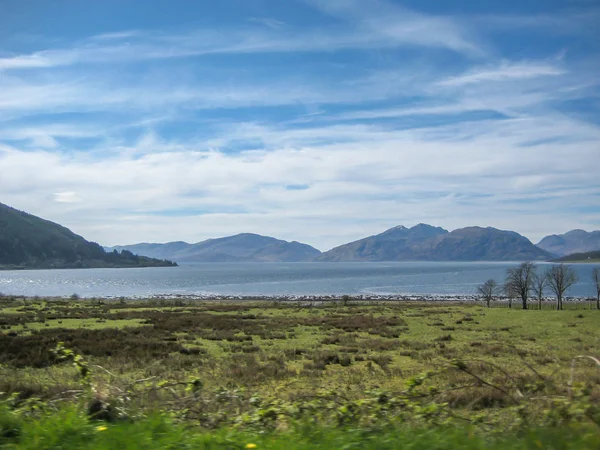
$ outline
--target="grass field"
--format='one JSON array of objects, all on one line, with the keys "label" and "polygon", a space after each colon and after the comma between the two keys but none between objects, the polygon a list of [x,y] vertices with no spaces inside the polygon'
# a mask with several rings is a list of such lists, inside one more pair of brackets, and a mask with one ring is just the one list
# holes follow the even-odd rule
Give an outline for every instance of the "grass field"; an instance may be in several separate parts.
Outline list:
[{"label": "grass field", "polygon": [[[176,437],[189,432],[188,440],[214,439],[204,448],[244,448],[217,443],[225,428],[236,433],[275,432],[282,436],[267,448],[308,448],[310,435],[297,430],[301,423],[322,431],[321,449],[345,437],[348,449],[362,441],[361,448],[398,448],[399,430],[409,427],[421,437],[410,440],[418,448],[532,448],[552,433],[547,427],[565,427],[563,435],[576,426],[586,427],[582,436],[597,436],[600,419],[600,371],[593,360],[577,356],[600,356],[600,311],[574,308],[563,311],[486,308],[479,305],[452,303],[326,303],[317,305],[267,302],[68,301],[10,298],[0,299],[0,388],[7,413],[30,411],[19,417],[21,445],[26,448],[36,426],[61,414],[88,424],[80,432],[96,427],[85,416],[110,422],[108,433],[92,433],[98,448],[106,448],[106,439],[118,440],[128,426],[147,434],[157,420]],[[426,439],[463,439],[465,434],[475,436],[469,447],[437,447]],[[384,430],[366,444],[358,431],[376,428]],[[536,430],[530,443],[523,435],[522,426]],[[451,438],[448,425],[468,427]],[[199,434],[188,430],[189,426],[210,430]],[[499,429],[509,432],[503,438],[494,435]],[[340,427],[353,432],[339,434]]]},{"label": "grass field", "polygon": [[0,428],[7,425],[20,438],[8,438],[0,436],[0,448],[18,448],[36,450],[44,448],[109,450],[143,448],[147,450],[184,449],[221,449],[238,450],[247,449],[296,450],[366,449],[377,450],[516,450],[565,449],[594,450],[600,448],[600,436],[591,429],[579,426],[527,430],[526,432],[483,435],[470,428],[437,427],[431,428],[401,428],[372,430],[307,427],[273,433],[242,432],[235,430],[201,431],[175,422],[164,416],[155,415],[133,423],[121,423],[102,425],[91,423],[75,409],[66,409],[57,414],[43,416],[39,418],[15,422],[0,413]]}]

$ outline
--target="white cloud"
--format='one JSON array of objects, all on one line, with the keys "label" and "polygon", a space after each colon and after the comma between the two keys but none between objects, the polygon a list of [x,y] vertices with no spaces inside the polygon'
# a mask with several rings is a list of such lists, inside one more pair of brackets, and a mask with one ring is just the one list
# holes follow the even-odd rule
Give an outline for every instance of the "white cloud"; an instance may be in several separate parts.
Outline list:
[{"label": "white cloud", "polygon": [[83,124],[73,125],[58,124],[50,125],[40,125],[34,126],[30,125],[20,126],[16,126],[12,123],[4,124],[0,121],[0,140],[23,141],[28,141],[32,147],[47,148],[57,148],[59,145],[56,138],[79,138],[96,137],[102,134],[102,131]]},{"label": "white cloud", "polygon": [[[450,228],[475,223],[527,231],[534,240],[549,222],[557,226],[583,226],[596,220],[593,214],[581,217],[557,212],[575,205],[586,206],[599,194],[594,167],[599,153],[597,129],[581,126],[576,122],[557,117],[554,121],[536,119],[481,123],[481,132],[473,137],[467,123],[447,127],[452,140],[440,139],[438,128],[402,131],[360,126],[311,128],[309,132],[335,142],[337,136],[346,139],[354,128],[350,143],[303,145],[306,136],[292,133],[284,145],[269,151],[255,151],[232,154],[207,150],[202,144],[160,143],[181,150],[130,156],[122,154],[100,160],[91,160],[82,155],[61,155],[47,151],[27,152],[7,148],[0,153],[0,191],[5,192],[5,201],[72,227],[84,236],[106,244],[184,239],[192,241],[248,230],[306,241],[324,249],[358,237],[368,229],[370,233],[401,223],[408,225],[424,221]],[[546,136],[550,130],[560,134],[578,134],[582,140],[575,148],[559,141],[542,146],[522,147],[520,143]],[[240,137],[256,133],[275,146],[288,130],[263,127],[242,127]],[[44,201],[44,192],[55,192],[54,199],[65,203],[51,205]],[[304,183],[309,189],[289,191],[284,186]],[[143,139],[149,145],[156,145],[156,136]],[[545,225],[536,228],[529,222],[543,220]],[[529,197],[537,199],[535,204],[522,204]],[[81,198],[86,202],[70,203]]]},{"label": "white cloud", "polygon": [[532,32],[552,33],[553,37],[564,35],[579,35],[584,34],[593,35],[598,33],[598,29],[597,25],[600,19],[600,9],[598,9],[596,0],[591,0],[589,7],[582,10],[567,9],[559,13],[533,14],[534,15],[499,14],[476,16],[471,16],[482,28],[494,31],[512,31],[522,29]]},{"label": "white cloud", "polygon": [[516,63],[503,62],[500,66],[473,69],[465,74],[458,76],[449,78],[440,82],[439,85],[444,86],[459,86],[476,83],[485,82],[499,82],[509,80],[515,80],[535,78],[546,76],[554,76],[563,75],[566,71],[562,68],[546,64]]},{"label": "white cloud", "polygon": [[62,203],[76,203],[81,201],[82,199],[78,196],[76,192],[72,191],[68,191],[64,192],[58,192],[53,195],[54,199],[55,202]]},{"label": "white cloud", "polygon": [[[482,30],[475,31],[461,19],[421,14],[387,2],[313,1],[309,3],[328,15],[328,25],[310,29],[257,19],[236,29],[204,29],[183,33],[140,30],[100,34],[65,47],[0,58],[0,190],[2,201],[73,228],[78,233],[104,244],[177,240],[194,241],[246,231],[305,241],[324,249],[400,224],[426,222],[451,229],[468,225],[491,225],[524,233],[534,240],[550,232],[600,227],[597,174],[600,134],[598,125],[561,112],[562,103],[586,101],[598,92],[597,63],[565,58],[518,60],[498,59]],[[269,61],[254,53],[321,52],[316,59],[269,54]],[[204,65],[195,55],[220,54]],[[307,189],[288,190],[295,184]]]},{"label": "white cloud", "polygon": [[158,31],[125,30],[91,36],[70,47],[50,49],[0,58],[0,70],[29,69],[39,69],[80,64],[120,64],[146,60],[225,54],[335,51],[354,48],[372,49],[405,46],[420,46],[438,48],[478,55],[482,53],[470,31],[452,18],[430,16],[382,2],[370,2],[368,6],[360,2],[318,1],[312,3],[323,11],[350,19],[350,26],[296,29],[285,27],[283,22],[270,18],[249,18],[262,27],[239,27],[223,29],[197,29],[187,33],[166,33]]},{"label": "white cloud", "polygon": [[39,68],[50,67],[57,65],[57,61],[45,56],[44,51],[29,55],[22,55],[6,58],[0,58],[0,69],[20,69]]},{"label": "white cloud", "polygon": [[103,41],[104,40],[121,40],[135,37],[145,34],[138,30],[126,30],[128,31],[111,32],[98,34],[91,37],[90,39]]},{"label": "white cloud", "polygon": [[383,0],[372,0],[367,3],[359,0],[307,0],[308,3],[333,16],[348,20],[357,25],[359,29],[379,36],[394,42],[420,46],[444,48],[473,55],[481,56],[484,52],[473,35],[473,31],[463,24],[451,17],[436,16],[423,14],[391,3]]},{"label": "white cloud", "polygon": [[405,103],[399,106],[364,110],[359,109],[330,116],[330,120],[353,120],[407,117],[411,116],[452,115],[474,112],[494,112],[510,117],[526,117],[530,114],[539,115],[548,113],[551,109],[548,105],[554,102],[561,102],[593,96],[598,83],[592,74],[593,70],[588,67],[576,66],[571,70],[537,61],[510,63],[506,61],[492,66],[476,67],[458,76],[444,76],[413,87],[414,92],[418,93],[423,99],[417,102]]},{"label": "white cloud", "polygon": [[248,20],[251,22],[257,23],[273,29],[278,29],[286,25],[283,21],[272,18],[264,17],[253,17]]}]

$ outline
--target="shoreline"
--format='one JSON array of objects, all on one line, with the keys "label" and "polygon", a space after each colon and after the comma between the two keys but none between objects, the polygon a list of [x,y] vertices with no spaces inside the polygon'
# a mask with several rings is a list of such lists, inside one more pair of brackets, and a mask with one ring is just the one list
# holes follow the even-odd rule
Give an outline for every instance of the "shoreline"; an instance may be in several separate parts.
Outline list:
[{"label": "shoreline", "polygon": [[[16,299],[62,301],[68,300],[77,301],[132,301],[219,301],[230,302],[234,301],[247,302],[313,302],[325,303],[330,302],[394,302],[469,303],[485,302],[481,297],[475,294],[405,294],[383,295],[360,294],[356,295],[338,294],[316,295],[226,295],[204,294],[159,294],[144,296],[95,296],[91,297],[79,296],[54,296],[6,294],[0,295],[0,299],[12,298]],[[587,301],[597,301],[592,297],[573,296],[562,299],[566,301],[576,302]],[[491,302],[502,303],[508,303],[509,297],[497,296]],[[543,302],[556,302],[554,297],[544,297]],[[513,304],[520,304],[520,299],[512,298]],[[532,298],[529,303],[534,303],[538,300]]]}]

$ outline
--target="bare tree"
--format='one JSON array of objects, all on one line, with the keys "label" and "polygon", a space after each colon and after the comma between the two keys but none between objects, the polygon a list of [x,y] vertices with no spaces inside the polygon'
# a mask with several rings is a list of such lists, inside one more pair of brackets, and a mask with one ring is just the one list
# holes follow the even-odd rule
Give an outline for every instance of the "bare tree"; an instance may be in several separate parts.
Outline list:
[{"label": "bare tree", "polygon": [[596,290],[597,302],[597,309],[599,309],[600,311],[600,270],[598,267],[594,267],[592,271],[592,277],[594,281]]},{"label": "bare tree", "polygon": [[482,295],[485,301],[488,308],[490,307],[490,303],[493,298],[497,293],[498,289],[498,283],[493,279],[489,279],[479,286],[477,288],[478,293]]},{"label": "bare tree", "polygon": [[508,298],[508,308],[510,309],[512,308],[513,298],[512,293],[507,291],[506,286],[504,286],[504,292],[505,294]]},{"label": "bare tree", "polygon": [[506,283],[505,283],[503,287],[502,287],[504,295],[508,300],[508,308],[511,309],[514,300],[515,294]]},{"label": "bare tree", "polygon": [[571,286],[577,282],[577,275],[571,267],[560,264],[558,265],[554,265],[546,271],[546,276],[549,288],[555,295],[557,299],[557,310],[563,310],[563,297],[565,293]]},{"label": "bare tree", "polygon": [[521,299],[523,309],[527,309],[527,301],[530,293],[533,288],[533,285],[536,275],[535,271],[537,266],[531,262],[524,262],[517,267],[508,269],[505,284],[505,291],[509,298],[517,297]]},{"label": "bare tree", "polygon": [[536,274],[533,284],[533,291],[538,301],[538,309],[541,310],[542,308],[542,304],[544,293],[544,291],[548,284],[547,276],[540,276]]}]

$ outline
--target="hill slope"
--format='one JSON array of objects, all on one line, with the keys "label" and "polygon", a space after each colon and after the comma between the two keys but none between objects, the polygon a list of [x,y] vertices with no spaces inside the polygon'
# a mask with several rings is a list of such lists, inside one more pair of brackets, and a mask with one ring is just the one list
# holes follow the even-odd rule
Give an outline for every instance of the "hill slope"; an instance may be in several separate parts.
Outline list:
[{"label": "hill slope", "polygon": [[298,262],[311,261],[322,252],[308,245],[294,241],[290,242],[256,234],[244,233],[237,235],[203,241],[195,244],[190,244],[183,242],[174,242],[163,244],[149,244],[145,243],[113,247],[119,250],[124,249],[137,252],[146,256],[168,258],[180,262]]},{"label": "hill slope", "polygon": [[135,255],[130,252],[113,252],[107,253],[100,245],[88,241],[64,227],[55,223],[15,209],[0,203],[0,268],[73,268],[96,267],[133,267],[166,266],[174,265],[173,263]]},{"label": "hill slope", "polygon": [[499,230],[494,228],[468,227],[449,232],[441,228],[420,224],[412,228],[396,227],[379,234],[337,247],[321,255],[317,260],[324,261],[405,261],[414,260],[437,261],[497,261],[520,260],[538,260],[549,259],[551,255],[533,245],[529,240],[515,232]]},{"label": "hill slope", "polygon": [[560,235],[550,235],[543,238],[537,245],[540,248],[553,254],[560,256],[569,255],[575,253],[582,253],[600,250],[600,231],[585,232],[584,230],[576,229]]},{"label": "hill slope", "polygon": [[576,253],[572,254],[553,260],[553,262],[600,262],[600,250],[596,251],[581,253]]}]

